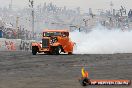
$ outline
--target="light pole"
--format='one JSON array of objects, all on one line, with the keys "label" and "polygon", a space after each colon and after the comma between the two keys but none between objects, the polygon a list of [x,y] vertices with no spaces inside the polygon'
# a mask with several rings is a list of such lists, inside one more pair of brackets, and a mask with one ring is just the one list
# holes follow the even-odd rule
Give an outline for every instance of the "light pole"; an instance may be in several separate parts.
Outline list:
[{"label": "light pole", "polygon": [[29,0],[29,6],[32,10],[32,15],[31,13],[32,17],[32,39],[34,39],[34,1],[33,0]]},{"label": "light pole", "polygon": [[113,12],[113,7],[114,5],[112,1],[110,3],[111,15]]},{"label": "light pole", "polygon": [[87,22],[90,20],[88,19],[89,20],[83,19],[83,20],[85,24],[85,28],[87,26]]},{"label": "light pole", "polygon": [[[17,33],[18,34],[19,31],[18,32],[19,27],[18,29],[19,19],[19,17],[17,15],[16,20],[16,31]],[[19,35],[16,36],[18,37],[16,38],[19,38]]]}]

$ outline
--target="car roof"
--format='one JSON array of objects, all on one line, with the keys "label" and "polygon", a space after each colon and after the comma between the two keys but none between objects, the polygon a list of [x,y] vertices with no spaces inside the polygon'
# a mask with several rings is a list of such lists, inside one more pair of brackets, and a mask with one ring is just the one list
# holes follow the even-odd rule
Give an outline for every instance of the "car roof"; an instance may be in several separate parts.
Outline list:
[{"label": "car roof", "polygon": [[63,30],[59,29],[60,30],[56,29],[52,30],[53,29],[46,29],[42,32],[70,32],[66,29],[61,29]]}]

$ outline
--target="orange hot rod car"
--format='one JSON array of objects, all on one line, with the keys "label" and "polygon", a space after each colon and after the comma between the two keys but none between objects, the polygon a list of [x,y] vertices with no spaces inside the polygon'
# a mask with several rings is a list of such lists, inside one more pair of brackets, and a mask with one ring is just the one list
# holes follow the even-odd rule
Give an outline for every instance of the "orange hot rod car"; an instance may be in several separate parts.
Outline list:
[{"label": "orange hot rod car", "polygon": [[72,54],[74,45],[74,42],[71,41],[69,37],[69,31],[67,30],[45,30],[44,29],[43,34],[42,42],[36,43],[38,42],[33,42],[32,45],[32,54],[35,55],[38,53],[44,52],[46,54],[52,54],[59,55],[61,52],[65,53]]}]

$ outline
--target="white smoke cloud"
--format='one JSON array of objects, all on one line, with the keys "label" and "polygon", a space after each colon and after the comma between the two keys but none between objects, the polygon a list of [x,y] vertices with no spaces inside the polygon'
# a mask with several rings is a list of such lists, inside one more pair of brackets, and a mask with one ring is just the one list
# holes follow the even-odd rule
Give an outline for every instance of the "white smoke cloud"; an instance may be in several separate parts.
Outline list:
[{"label": "white smoke cloud", "polygon": [[129,30],[123,31],[119,29],[115,29],[109,30],[102,27],[98,27],[93,29],[92,30],[92,31],[88,33],[81,32],[75,31],[76,32],[71,32],[71,40],[75,42],[76,44],[76,46],[74,52],[76,54],[105,54],[122,53],[132,53],[132,31],[127,31]]}]

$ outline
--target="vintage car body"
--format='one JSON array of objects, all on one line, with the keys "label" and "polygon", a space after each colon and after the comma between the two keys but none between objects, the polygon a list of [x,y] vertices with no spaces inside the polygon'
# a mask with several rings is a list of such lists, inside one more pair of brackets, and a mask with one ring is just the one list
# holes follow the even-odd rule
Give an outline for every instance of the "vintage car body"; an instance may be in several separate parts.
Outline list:
[{"label": "vintage car body", "polygon": [[42,42],[33,42],[32,45],[32,54],[35,55],[38,53],[43,52],[47,54],[55,54],[57,55],[61,53],[61,52],[65,53],[72,54],[74,45],[74,42],[71,41],[69,37],[69,31],[67,30],[47,30],[49,29],[43,31],[43,35]]}]

